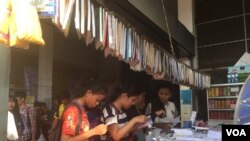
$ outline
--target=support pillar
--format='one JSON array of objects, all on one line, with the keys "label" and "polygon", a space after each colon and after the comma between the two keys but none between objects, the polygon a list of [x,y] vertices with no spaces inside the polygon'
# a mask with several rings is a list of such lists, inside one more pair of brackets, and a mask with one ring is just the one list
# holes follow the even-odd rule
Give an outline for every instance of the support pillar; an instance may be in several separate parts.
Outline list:
[{"label": "support pillar", "polygon": [[42,23],[43,37],[45,41],[45,47],[40,47],[39,50],[39,60],[38,79],[38,93],[37,100],[42,102],[46,102],[48,108],[51,109],[52,105],[52,82],[53,64],[53,49],[54,41],[53,43],[54,38],[54,34],[53,36],[54,31],[52,26],[47,23]]},{"label": "support pillar", "polygon": [[9,91],[9,87],[10,69],[11,58],[10,55],[10,48],[5,47],[2,45],[0,45],[0,82],[0,101],[1,105],[0,112],[0,139],[1,141],[5,141],[7,136],[7,108]]}]

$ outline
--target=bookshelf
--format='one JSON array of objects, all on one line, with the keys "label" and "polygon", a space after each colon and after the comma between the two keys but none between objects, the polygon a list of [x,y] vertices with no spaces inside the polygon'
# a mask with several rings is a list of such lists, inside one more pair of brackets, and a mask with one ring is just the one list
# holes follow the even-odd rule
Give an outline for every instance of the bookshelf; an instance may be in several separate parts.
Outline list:
[{"label": "bookshelf", "polygon": [[207,96],[208,118],[208,122],[213,125],[220,124],[233,124],[234,118],[234,113],[236,104],[240,90],[244,83],[226,83],[222,84],[214,84],[210,86],[211,87],[207,89]]}]

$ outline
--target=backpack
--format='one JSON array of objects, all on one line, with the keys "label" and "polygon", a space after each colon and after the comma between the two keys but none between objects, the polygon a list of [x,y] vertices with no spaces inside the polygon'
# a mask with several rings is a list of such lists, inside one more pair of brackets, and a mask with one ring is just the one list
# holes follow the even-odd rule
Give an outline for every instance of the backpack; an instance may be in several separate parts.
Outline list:
[{"label": "backpack", "polygon": [[[69,104],[66,108],[65,107],[63,114],[61,115],[64,115],[64,113],[66,110],[68,108],[72,106],[73,106],[77,107],[78,111],[78,119],[79,119],[76,129],[76,135],[79,135],[82,122],[82,113],[80,108],[78,104],[74,103]],[[62,129],[63,121],[62,117],[59,121],[59,124],[57,129],[56,130],[55,134],[54,139],[53,141],[61,141]]]}]

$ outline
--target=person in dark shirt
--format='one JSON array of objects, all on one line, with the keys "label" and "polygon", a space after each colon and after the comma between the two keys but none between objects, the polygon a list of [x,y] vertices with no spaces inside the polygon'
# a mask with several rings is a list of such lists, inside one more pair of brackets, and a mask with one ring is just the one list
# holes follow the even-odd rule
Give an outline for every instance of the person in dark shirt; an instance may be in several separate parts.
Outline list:
[{"label": "person in dark shirt", "polygon": [[133,93],[137,93],[135,94],[138,95],[134,103],[134,105],[132,105],[129,109],[125,111],[128,116],[128,118],[129,120],[133,118],[134,117],[141,115],[144,115],[145,111],[145,98],[146,90],[146,86],[145,86],[141,84],[136,84]]},{"label": "person in dark shirt", "polygon": [[146,116],[142,115],[134,117],[130,120],[127,117],[127,115],[124,110],[128,109],[133,105],[134,105],[135,100],[137,99],[138,93],[134,93],[134,89],[133,85],[123,84],[124,85],[119,85],[115,87],[114,93],[112,96],[111,103],[105,106],[103,110],[103,115],[102,120],[108,127],[108,133],[104,140],[102,137],[102,140],[109,141],[117,140],[124,141],[134,141],[135,137],[133,134],[136,129],[136,125],[139,123],[144,123],[146,120]]},{"label": "person in dark shirt", "polygon": [[20,112],[19,111],[19,107],[15,96],[13,95],[9,95],[8,110],[9,111],[13,114],[17,130],[19,136],[21,136],[24,129],[24,127]]}]

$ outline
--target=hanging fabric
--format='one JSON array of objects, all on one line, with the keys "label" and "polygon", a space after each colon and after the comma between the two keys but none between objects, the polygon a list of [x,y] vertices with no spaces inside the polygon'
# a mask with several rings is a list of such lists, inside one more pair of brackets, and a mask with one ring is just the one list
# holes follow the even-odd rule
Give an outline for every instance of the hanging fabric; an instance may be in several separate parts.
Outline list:
[{"label": "hanging fabric", "polygon": [[9,34],[10,22],[11,18],[10,20],[11,10],[11,1],[9,0],[1,0],[0,3],[0,43],[2,43],[6,45],[8,45],[9,41]]},{"label": "hanging fabric", "polygon": [[56,4],[57,4],[56,8],[55,17],[52,18],[52,21],[59,30],[61,30],[62,29],[60,21],[60,17],[61,7],[60,8],[61,3],[60,5],[61,1],[60,3],[61,0],[56,0]]},{"label": "hanging fabric", "polygon": [[104,49],[107,45],[107,41],[108,27],[108,13],[106,10],[105,12],[103,26],[103,47]]},{"label": "hanging fabric", "polygon": [[85,34],[85,39],[87,47],[88,46],[94,41],[93,33],[93,29],[95,33],[95,28],[92,27],[95,26],[94,15],[95,17],[94,13],[94,9],[93,5],[90,0],[87,0],[87,30]]},{"label": "hanging fabric", "polygon": [[[21,40],[25,42],[28,42],[33,43],[42,46],[46,45],[42,37],[42,31],[38,15],[35,7],[26,1],[12,0],[12,15],[13,21],[11,22],[14,22],[12,27],[16,27],[16,36],[18,39],[16,40]],[[12,44],[10,44],[16,46],[13,43],[14,40],[12,40]],[[13,29],[12,32],[14,31]],[[13,39],[16,37],[12,38]]]},{"label": "hanging fabric", "polygon": [[121,55],[119,54],[121,54],[120,50],[121,46],[121,39],[122,35],[121,37],[122,27],[122,23],[121,22],[117,20],[117,29],[116,33],[117,31],[117,36],[116,41],[117,39],[116,44],[116,55],[119,59]]},{"label": "hanging fabric", "polygon": [[81,31],[80,24],[81,26],[80,20],[81,22],[80,18],[81,20],[81,6],[80,8],[81,4],[81,0],[76,0],[75,9],[75,19],[74,17],[75,28],[77,32],[79,39],[81,38]]},{"label": "hanging fabric", "polygon": [[[182,83],[196,86],[201,87],[205,87],[209,84],[210,77],[194,71],[185,65],[178,61],[175,57],[171,36],[169,31],[169,39],[172,55],[161,49],[162,47],[146,38],[145,36],[138,33],[133,27],[129,26],[118,17],[114,13],[103,8],[102,6],[98,7],[93,4],[91,0],[57,0],[59,4],[57,11],[58,11],[54,21],[57,25],[61,25],[66,37],[68,34],[70,22],[73,6],[75,6],[75,27],[77,31],[79,36],[84,34],[87,46],[95,40],[95,48],[98,49],[104,50],[104,54],[107,58],[108,55],[114,56],[123,61],[129,64],[131,69],[135,71],[145,71],[149,74],[153,75],[156,79],[164,79],[169,81]],[[166,15],[165,16],[166,23],[168,28],[168,23]]]},{"label": "hanging fabric", "polygon": [[95,15],[94,5],[95,4],[91,3],[91,19],[92,25],[91,23],[92,31],[92,37],[95,38],[96,36],[96,28]]},{"label": "hanging fabric", "polygon": [[75,4],[75,0],[70,0],[69,3],[65,3],[66,6],[67,4],[67,8],[65,5],[65,9],[66,11],[65,16],[62,17],[64,17],[63,21],[62,28],[64,32],[65,37],[67,37],[69,33],[70,26],[73,13],[73,9]]},{"label": "hanging fabric", "polygon": [[81,8],[80,13],[80,27],[81,35],[84,35],[86,30],[86,16],[87,12],[86,14],[87,10],[86,11],[87,7],[86,9],[87,5],[87,0],[81,0],[81,6],[80,10]]},{"label": "hanging fabric", "polygon": [[97,7],[99,8],[95,8],[96,20],[96,34],[97,32],[95,39],[95,46],[96,50],[100,49],[102,46],[102,40],[103,34],[102,36],[103,28],[102,30],[103,24],[102,25],[103,20],[102,7]]}]

